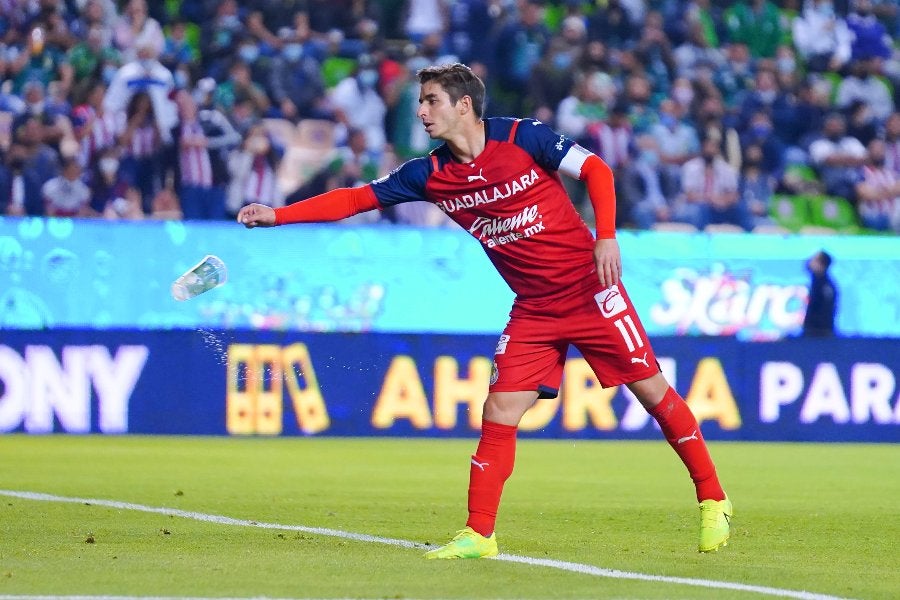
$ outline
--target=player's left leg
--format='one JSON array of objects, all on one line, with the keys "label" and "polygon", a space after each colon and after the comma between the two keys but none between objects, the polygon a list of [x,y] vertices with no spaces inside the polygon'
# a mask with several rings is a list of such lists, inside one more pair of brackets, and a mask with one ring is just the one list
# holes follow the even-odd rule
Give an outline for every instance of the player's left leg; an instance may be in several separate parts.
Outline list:
[{"label": "player's left leg", "polygon": [[701,510],[700,551],[710,551],[724,545],[728,540],[731,505],[720,485],[715,468],[695,417],[684,401],[668,383],[660,371],[654,351],[635,309],[627,294],[622,282],[584,298],[586,308],[577,318],[569,318],[566,323],[571,333],[570,339],[579,349],[604,387],[626,384],[650,414],[659,424],[665,437],[687,468],[693,480]]},{"label": "player's left leg", "polygon": [[659,425],[665,437],[687,468],[694,483],[701,513],[699,551],[704,552],[714,551],[727,544],[730,533],[730,522],[733,512],[733,507],[720,484],[715,467],[696,419],[684,400],[668,383],[660,372],[651,377],[628,384],[629,388]]}]

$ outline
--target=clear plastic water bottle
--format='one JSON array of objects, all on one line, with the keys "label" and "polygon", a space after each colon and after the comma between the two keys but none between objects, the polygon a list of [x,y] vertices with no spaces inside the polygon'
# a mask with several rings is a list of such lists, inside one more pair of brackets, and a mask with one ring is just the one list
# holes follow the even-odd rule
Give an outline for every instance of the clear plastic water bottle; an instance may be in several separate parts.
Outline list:
[{"label": "clear plastic water bottle", "polygon": [[203,260],[182,275],[172,284],[171,291],[173,298],[178,301],[185,301],[207,291],[215,288],[225,283],[227,279],[227,272],[224,262],[219,258],[213,255],[207,255]]}]

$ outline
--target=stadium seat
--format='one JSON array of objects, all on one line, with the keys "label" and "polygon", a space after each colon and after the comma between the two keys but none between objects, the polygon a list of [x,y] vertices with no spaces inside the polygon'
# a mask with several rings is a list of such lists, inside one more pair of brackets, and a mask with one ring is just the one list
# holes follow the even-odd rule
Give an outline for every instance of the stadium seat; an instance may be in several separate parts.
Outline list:
[{"label": "stadium seat", "polygon": [[807,197],[810,213],[810,225],[830,228],[843,233],[855,233],[859,228],[858,220],[855,209],[846,199],[840,197],[817,195]]},{"label": "stadium seat", "polygon": [[773,196],[770,206],[770,215],[777,225],[779,225],[793,232],[799,231],[803,226],[811,224],[808,201],[806,195],[790,195],[781,194]]},{"label": "stadium seat", "polygon": [[317,172],[333,158],[334,153],[335,123],[326,120],[306,119],[302,120],[295,126],[289,121],[277,119],[275,120],[266,120],[267,129],[271,127],[273,135],[282,137],[289,142],[285,146],[285,153],[279,165],[277,175],[281,189],[287,191],[295,190]]},{"label": "stadium seat", "polygon": [[653,231],[670,232],[697,233],[698,229],[693,225],[688,223],[674,222],[659,222],[652,225]]},{"label": "stadium seat", "polygon": [[752,233],[766,235],[783,235],[791,233],[791,230],[780,225],[774,224],[760,224],[753,228]]},{"label": "stadium seat", "polygon": [[703,231],[707,233],[717,234],[720,233],[744,233],[745,231],[743,228],[737,225],[725,223],[721,223],[717,224],[710,224],[706,225]]}]

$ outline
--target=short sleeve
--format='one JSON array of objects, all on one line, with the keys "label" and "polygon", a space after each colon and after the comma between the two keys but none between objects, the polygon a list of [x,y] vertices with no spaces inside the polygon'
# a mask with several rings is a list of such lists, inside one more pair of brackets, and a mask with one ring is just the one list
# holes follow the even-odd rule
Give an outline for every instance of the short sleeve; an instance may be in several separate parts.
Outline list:
[{"label": "short sleeve", "polygon": [[574,141],[559,133],[540,121],[532,119],[522,119],[518,125],[515,136],[515,143],[531,155],[538,164],[549,170],[558,170],[562,160],[571,147],[575,145]]},{"label": "short sleeve", "polygon": [[382,208],[406,202],[425,200],[425,187],[431,171],[430,157],[421,157],[407,161],[383,177],[372,182],[371,186],[378,202]]}]

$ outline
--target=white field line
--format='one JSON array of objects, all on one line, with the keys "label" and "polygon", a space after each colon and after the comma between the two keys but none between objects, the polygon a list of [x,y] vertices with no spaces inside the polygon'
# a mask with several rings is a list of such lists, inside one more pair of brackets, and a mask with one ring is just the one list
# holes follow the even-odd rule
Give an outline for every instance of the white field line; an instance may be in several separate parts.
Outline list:
[{"label": "white field line", "polygon": [[[66,497],[34,492],[0,490],[0,495],[28,500],[80,504],[174,516],[210,523],[275,530],[300,532],[339,538],[362,542],[377,543],[405,548],[425,550],[435,546],[405,540],[375,536],[325,528],[263,522],[163,507],[156,507],[112,500]],[[754,593],[770,596],[803,600],[845,600],[838,597],[815,593],[723,581],[646,574],[603,568],[591,565],[550,559],[541,559],[518,555],[500,554],[494,560],[555,569],[598,577],[655,582]],[[0,596],[0,600],[172,600],[155,597],[97,596]],[[220,600],[238,600],[234,599],[215,599]]]}]

